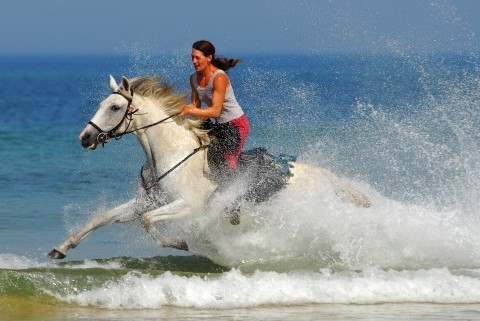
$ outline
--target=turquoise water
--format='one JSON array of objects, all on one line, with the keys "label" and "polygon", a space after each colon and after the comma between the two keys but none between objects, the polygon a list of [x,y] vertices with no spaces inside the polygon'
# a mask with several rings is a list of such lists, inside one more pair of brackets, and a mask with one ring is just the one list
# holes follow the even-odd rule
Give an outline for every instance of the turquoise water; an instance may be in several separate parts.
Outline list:
[{"label": "turquoise water", "polygon": [[[133,316],[153,319],[157,315],[200,317],[249,319],[255,314],[278,320],[338,315],[340,319],[379,317],[384,303],[400,318],[442,320],[446,312],[460,319],[478,318],[480,250],[480,154],[479,75],[478,62],[474,56],[322,55],[297,57],[262,56],[242,57],[243,63],[229,73],[238,98],[251,120],[252,130],[247,147],[266,146],[271,152],[297,155],[301,161],[329,169],[369,196],[374,205],[369,209],[356,209],[321,194],[314,197],[290,194],[246,214],[240,229],[226,231],[211,229],[189,231],[199,252],[206,245],[217,249],[216,258],[223,262],[236,262],[228,267],[211,266],[203,271],[196,270],[199,261],[182,261],[187,252],[158,248],[136,223],[107,227],[94,232],[77,249],[70,250],[66,266],[48,260],[45,255],[71,232],[83,225],[94,214],[132,198],[144,156],[133,136],[112,142],[92,152],[81,149],[77,136],[108,92],[108,76],[157,74],[176,86],[178,91],[188,91],[189,57],[4,57],[0,62],[2,116],[0,120],[0,272],[0,296],[4,303],[20,296],[20,307],[31,299],[43,306],[56,305],[64,311],[51,319],[62,319],[70,309],[89,318],[122,320]],[[163,270],[192,272],[188,275],[160,274]],[[173,256],[174,265],[159,264],[164,256]],[[139,263],[140,258],[152,263],[152,268]]]}]

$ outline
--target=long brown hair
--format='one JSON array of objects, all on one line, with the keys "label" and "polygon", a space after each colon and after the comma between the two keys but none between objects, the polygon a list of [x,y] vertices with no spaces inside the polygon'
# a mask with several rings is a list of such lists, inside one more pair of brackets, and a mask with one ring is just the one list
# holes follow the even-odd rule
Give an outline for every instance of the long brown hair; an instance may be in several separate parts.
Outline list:
[{"label": "long brown hair", "polygon": [[236,64],[240,62],[240,60],[235,58],[233,59],[228,59],[224,57],[215,57],[215,47],[210,41],[206,40],[199,40],[192,45],[192,49],[195,49],[200,51],[206,56],[212,55],[212,64],[216,67],[225,71],[227,71],[232,68],[236,66]]}]

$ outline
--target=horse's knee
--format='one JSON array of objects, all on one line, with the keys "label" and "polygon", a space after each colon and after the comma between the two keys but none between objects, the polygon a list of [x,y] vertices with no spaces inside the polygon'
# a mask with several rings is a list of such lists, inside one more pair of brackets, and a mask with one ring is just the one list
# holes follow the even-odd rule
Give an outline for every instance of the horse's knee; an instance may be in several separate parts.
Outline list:
[{"label": "horse's knee", "polygon": [[140,218],[140,220],[142,227],[148,231],[149,230],[152,223],[149,217],[146,216],[148,215],[142,215]]}]

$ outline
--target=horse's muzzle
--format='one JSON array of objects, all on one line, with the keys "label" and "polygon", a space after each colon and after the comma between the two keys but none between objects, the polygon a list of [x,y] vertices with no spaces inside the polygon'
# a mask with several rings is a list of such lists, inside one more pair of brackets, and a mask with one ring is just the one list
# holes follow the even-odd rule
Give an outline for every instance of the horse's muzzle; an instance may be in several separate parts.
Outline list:
[{"label": "horse's muzzle", "polygon": [[94,150],[97,146],[96,136],[89,132],[87,127],[79,136],[79,140],[80,140],[82,147],[89,149]]}]

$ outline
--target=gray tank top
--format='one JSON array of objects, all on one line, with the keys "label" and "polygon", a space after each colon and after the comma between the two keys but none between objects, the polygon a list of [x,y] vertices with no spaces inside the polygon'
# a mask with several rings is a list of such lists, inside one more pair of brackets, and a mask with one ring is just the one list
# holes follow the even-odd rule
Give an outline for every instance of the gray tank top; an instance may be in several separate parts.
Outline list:
[{"label": "gray tank top", "polygon": [[[224,101],[221,113],[217,120],[220,123],[225,123],[235,119],[243,115],[244,113],[241,107],[238,103],[235,97],[233,89],[230,82],[227,88]],[[212,105],[213,91],[213,82],[216,76],[221,73],[226,74],[223,70],[217,70],[211,77],[206,87],[201,87],[198,85],[197,74],[193,73],[190,78],[191,84],[196,90],[199,96],[201,102],[205,103],[208,107]]]}]

